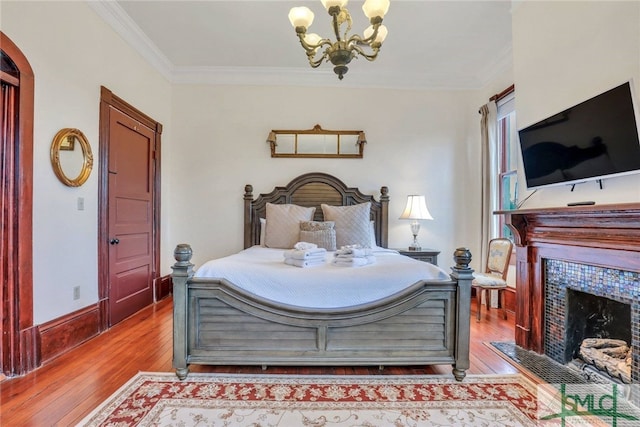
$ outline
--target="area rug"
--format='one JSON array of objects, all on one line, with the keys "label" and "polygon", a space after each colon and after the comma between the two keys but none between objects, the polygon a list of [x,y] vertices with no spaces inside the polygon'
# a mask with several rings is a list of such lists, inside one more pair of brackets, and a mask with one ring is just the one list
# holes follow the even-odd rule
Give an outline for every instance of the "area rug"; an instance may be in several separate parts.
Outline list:
[{"label": "area rug", "polygon": [[191,374],[182,382],[172,373],[139,373],[84,419],[79,426],[369,426],[525,426],[536,425],[537,408],[536,387],[521,375],[490,376],[486,375],[470,375],[462,382],[443,376],[324,376],[213,374]]}]

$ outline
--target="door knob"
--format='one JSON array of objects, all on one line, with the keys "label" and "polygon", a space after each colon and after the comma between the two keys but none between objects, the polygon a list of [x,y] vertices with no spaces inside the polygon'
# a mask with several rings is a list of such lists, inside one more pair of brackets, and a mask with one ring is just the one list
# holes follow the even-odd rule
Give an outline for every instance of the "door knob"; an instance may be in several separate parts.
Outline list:
[{"label": "door knob", "polygon": [[111,239],[110,242],[111,245],[119,244],[119,239],[115,238],[113,239]]}]

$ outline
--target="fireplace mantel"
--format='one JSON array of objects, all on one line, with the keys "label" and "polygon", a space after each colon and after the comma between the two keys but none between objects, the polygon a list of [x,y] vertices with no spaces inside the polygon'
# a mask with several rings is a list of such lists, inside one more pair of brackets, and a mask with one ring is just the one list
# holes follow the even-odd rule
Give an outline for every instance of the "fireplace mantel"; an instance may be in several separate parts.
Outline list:
[{"label": "fireplace mantel", "polygon": [[519,346],[544,354],[544,259],[553,259],[636,272],[640,272],[640,203],[618,204],[532,209],[522,209],[515,211],[501,211],[495,212],[506,216],[506,222],[514,234],[516,246],[516,322],[515,341]]}]

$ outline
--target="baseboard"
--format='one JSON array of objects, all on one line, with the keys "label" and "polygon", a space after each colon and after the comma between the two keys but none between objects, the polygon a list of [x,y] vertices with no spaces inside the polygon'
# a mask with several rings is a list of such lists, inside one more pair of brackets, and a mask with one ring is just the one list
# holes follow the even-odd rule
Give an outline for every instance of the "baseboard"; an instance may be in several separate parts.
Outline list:
[{"label": "baseboard", "polygon": [[515,314],[516,302],[516,292],[515,288],[507,287],[507,288],[504,295],[505,303],[505,308],[508,313],[510,313]]},{"label": "baseboard", "polygon": [[165,298],[171,294],[173,288],[171,275],[167,275],[162,277],[157,278],[154,283],[155,301],[159,301]]},{"label": "baseboard", "polygon": [[45,363],[62,354],[76,347],[82,343],[100,334],[100,314],[98,304],[95,304],[53,320],[39,326],[40,334],[40,354],[42,363]]}]

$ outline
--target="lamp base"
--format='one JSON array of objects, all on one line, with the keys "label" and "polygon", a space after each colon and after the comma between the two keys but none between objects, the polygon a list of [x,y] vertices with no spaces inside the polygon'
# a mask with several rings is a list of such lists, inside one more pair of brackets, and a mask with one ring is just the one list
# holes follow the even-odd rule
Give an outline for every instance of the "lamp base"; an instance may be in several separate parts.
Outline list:
[{"label": "lamp base", "polygon": [[417,239],[417,233],[414,233],[413,236],[414,238],[412,243],[408,248],[409,251],[420,251],[421,249],[421,247]]}]

